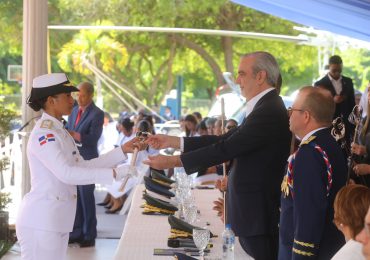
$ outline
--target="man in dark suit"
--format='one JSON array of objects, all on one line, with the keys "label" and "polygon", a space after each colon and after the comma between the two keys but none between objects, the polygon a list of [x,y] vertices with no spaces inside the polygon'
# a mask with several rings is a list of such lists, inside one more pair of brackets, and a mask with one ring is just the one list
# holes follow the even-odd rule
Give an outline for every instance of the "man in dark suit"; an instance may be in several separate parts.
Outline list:
[{"label": "man in dark suit", "polygon": [[206,136],[180,139],[176,137],[168,137],[159,135],[149,137],[147,142],[154,147],[160,148],[169,146],[176,147],[183,147],[184,153],[179,157],[166,157],[162,156],[150,157],[147,163],[156,169],[183,166],[188,174],[210,166],[220,164],[233,158],[233,164],[228,177],[227,198],[227,223],[231,223],[231,228],[239,238],[241,245],[246,252],[257,260],[277,259],[280,186],[289,152],[290,139],[291,135],[288,128],[288,116],[283,102],[276,89],[280,73],[278,65],[275,59],[271,54],[264,52],[256,52],[242,56],[239,67],[237,81],[240,86],[242,95],[247,99],[246,118],[240,126],[224,135],[220,136]]},{"label": "man in dark suit", "polygon": [[[79,106],[75,106],[71,114],[68,119],[68,123],[66,127],[78,145],[79,151],[82,157],[86,160],[92,159],[98,157],[97,144],[102,132],[104,120],[104,112],[97,107],[95,105],[93,101],[94,89],[93,85],[87,82],[83,82],[78,87],[79,89],[77,102]],[[96,211],[94,194],[95,184],[90,185],[77,185],[78,191],[77,208],[75,222],[73,230],[70,236],[70,242],[78,242],[81,247],[87,247],[94,246],[97,233],[96,226],[97,226]]]},{"label": "man in dark suit", "polygon": [[333,223],[334,213],[333,205],[336,194],[345,184],[347,172],[346,160],[339,146],[331,135],[330,128],[335,106],[329,91],[311,87],[306,87],[301,89],[292,107],[288,109],[290,116],[290,129],[301,141],[299,148],[289,159],[287,172],[282,183],[279,250],[279,260],[300,259],[331,259],[344,243],[344,237]]},{"label": "man in dark suit", "polygon": [[313,85],[329,90],[331,94],[336,105],[334,114],[333,119],[338,117],[342,117],[345,123],[346,131],[345,133],[346,137],[346,141],[348,145],[351,143],[350,140],[351,135],[354,129],[354,126],[348,122],[348,117],[352,111],[355,104],[354,90],[353,83],[351,79],[342,75],[343,64],[342,60],[340,56],[335,55],[329,58],[329,73]]}]

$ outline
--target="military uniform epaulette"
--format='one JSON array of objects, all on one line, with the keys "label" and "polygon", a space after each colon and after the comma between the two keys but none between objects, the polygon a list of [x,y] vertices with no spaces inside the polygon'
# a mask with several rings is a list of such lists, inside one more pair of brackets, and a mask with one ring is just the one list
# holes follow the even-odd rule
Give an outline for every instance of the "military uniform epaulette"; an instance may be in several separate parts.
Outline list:
[{"label": "military uniform epaulette", "polygon": [[315,138],[316,140],[316,136],[312,136],[314,135],[311,136],[300,144],[300,146],[302,146],[308,144],[314,140]]},{"label": "military uniform epaulette", "polygon": [[42,121],[40,125],[40,128],[48,129],[52,129],[53,127],[53,121],[48,119],[46,119]]}]

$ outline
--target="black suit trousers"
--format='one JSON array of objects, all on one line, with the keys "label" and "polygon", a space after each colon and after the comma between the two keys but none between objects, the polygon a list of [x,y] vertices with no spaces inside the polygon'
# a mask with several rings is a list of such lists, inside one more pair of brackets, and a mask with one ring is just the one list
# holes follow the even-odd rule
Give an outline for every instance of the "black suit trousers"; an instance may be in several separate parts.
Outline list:
[{"label": "black suit trousers", "polygon": [[256,260],[276,260],[278,255],[278,241],[279,237],[278,233],[271,235],[264,235],[248,237],[239,237],[240,244],[246,253],[251,256]]}]

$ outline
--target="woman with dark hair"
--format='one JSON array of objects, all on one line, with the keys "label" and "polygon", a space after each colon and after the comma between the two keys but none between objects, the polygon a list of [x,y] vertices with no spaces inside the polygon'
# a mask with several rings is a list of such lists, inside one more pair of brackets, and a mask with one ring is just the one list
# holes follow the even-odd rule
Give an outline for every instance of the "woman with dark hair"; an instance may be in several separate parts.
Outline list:
[{"label": "woman with dark hair", "polygon": [[[97,205],[106,206],[107,210],[104,212],[108,214],[112,214],[120,212],[122,208],[126,202],[129,195],[129,191],[123,192],[119,190],[121,186],[121,182],[116,182],[108,187],[108,192],[103,202]],[[137,131],[134,135],[135,135],[139,132],[153,134],[153,129],[152,124],[146,120],[142,120],[137,123],[136,127]],[[136,159],[136,165],[141,165],[141,161],[147,158],[148,155],[154,155],[158,154],[158,150],[154,150],[153,148],[148,147],[144,150],[139,152]],[[128,160],[124,163],[129,164],[131,163],[131,157],[129,156]],[[114,198],[112,194],[114,194]]]},{"label": "woman with dark hair", "polygon": [[119,135],[117,144],[119,145],[123,145],[126,142],[134,138],[135,137],[133,129],[134,127],[134,123],[127,117],[123,117],[125,118],[120,118],[118,122],[118,129],[120,133]]},{"label": "woman with dark hair", "polygon": [[[370,187],[370,142],[370,106],[368,105],[367,108],[367,116],[363,120],[363,126],[361,131],[359,137],[360,144],[356,144],[357,140],[355,140],[351,145],[351,152],[358,156],[357,160],[358,164],[354,167],[354,171],[357,176],[353,178],[356,183],[362,184]],[[370,92],[368,92],[367,98],[368,104],[370,103]]]},{"label": "woman with dark hair", "polygon": [[199,136],[199,135],[196,130],[198,122],[195,116],[191,114],[189,114],[185,116],[184,121],[185,135],[186,137],[190,137]]},{"label": "woman with dark hair", "polygon": [[370,205],[370,190],[368,187],[361,185],[354,184],[352,185],[348,185],[342,188],[337,194],[334,203],[334,222],[339,230],[343,233],[346,243],[335,255],[332,259],[335,260],[345,259],[360,260],[365,259],[361,252],[362,245],[354,239],[360,233],[364,226],[364,219]]},{"label": "woman with dark hair", "polygon": [[127,172],[128,167],[115,168],[121,161],[127,158],[126,152],[132,152],[136,145],[134,140],[123,145],[100,157],[86,161],[81,157],[73,138],[65,128],[62,122],[62,116],[71,114],[74,102],[70,92],[79,91],[69,81],[65,73],[56,73],[39,76],[34,79],[32,89],[27,103],[35,111],[43,110],[42,118],[37,122],[30,135],[27,147],[27,154],[29,162],[31,177],[31,191],[23,198],[17,218],[16,227],[17,237],[21,247],[22,259],[33,260],[63,260],[66,256],[69,234],[72,230],[75,217],[77,192],[76,185],[81,185],[99,183],[111,183],[113,178],[122,179]]},{"label": "woman with dark hair", "polygon": [[208,131],[207,127],[206,122],[208,119],[208,117],[206,117],[198,124],[197,128],[197,132],[200,136],[207,135],[208,135]]},{"label": "woman with dark hair", "polygon": [[233,129],[238,127],[238,123],[237,121],[233,119],[229,119],[228,121],[227,119],[227,122],[225,126],[225,133],[226,133],[232,129]]},{"label": "woman with dark hair", "polygon": [[[134,127],[134,123],[127,117],[121,117],[118,122],[118,129],[120,133],[119,134],[117,145],[123,145],[133,139],[135,136],[133,129]],[[119,212],[121,209],[126,197],[115,198],[108,193],[104,199],[103,202],[96,204],[100,206],[105,206],[106,210],[105,213],[108,214],[113,214]],[[129,155],[127,161],[129,161],[131,157]]]}]

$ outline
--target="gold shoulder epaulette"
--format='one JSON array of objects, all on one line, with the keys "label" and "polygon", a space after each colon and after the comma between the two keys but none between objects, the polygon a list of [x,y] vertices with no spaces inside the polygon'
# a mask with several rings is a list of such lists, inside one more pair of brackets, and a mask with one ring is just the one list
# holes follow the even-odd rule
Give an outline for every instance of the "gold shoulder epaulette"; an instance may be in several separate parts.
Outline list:
[{"label": "gold shoulder epaulette", "polygon": [[316,138],[316,136],[310,136],[308,139],[301,143],[301,145],[303,145],[308,144]]},{"label": "gold shoulder epaulette", "polygon": [[53,121],[46,119],[47,120],[43,120],[41,123],[40,128],[42,128],[51,129],[53,126]]}]

